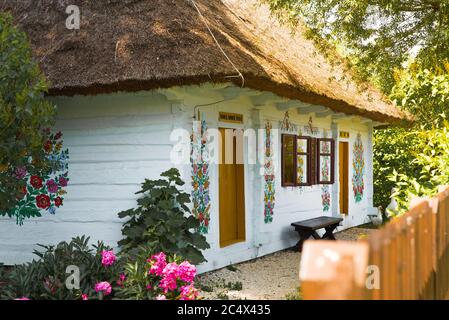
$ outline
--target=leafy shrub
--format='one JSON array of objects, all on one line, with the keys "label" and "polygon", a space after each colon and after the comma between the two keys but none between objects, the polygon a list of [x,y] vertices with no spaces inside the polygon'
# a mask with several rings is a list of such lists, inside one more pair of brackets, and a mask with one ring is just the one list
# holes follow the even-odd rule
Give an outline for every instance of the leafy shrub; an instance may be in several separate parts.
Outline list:
[{"label": "leafy shrub", "polygon": [[[11,271],[4,275],[6,284],[0,287],[0,299],[15,299],[19,297],[26,297],[32,299],[64,300],[81,299],[83,293],[90,298],[103,298],[102,293],[98,294],[95,290],[95,284],[106,281],[110,284],[115,284],[118,277],[121,263],[110,257],[115,257],[107,246],[100,242],[90,247],[88,237],[83,236],[74,238],[69,242],[61,242],[55,246],[49,246],[39,245],[45,250],[39,251],[34,250],[34,254],[40,258],[27,264],[17,265]],[[80,290],[69,290],[66,286],[66,280],[70,274],[66,272],[66,268],[71,265],[79,267],[80,271]],[[114,297],[114,289],[110,295],[110,297]],[[109,256],[104,254],[109,252]]]},{"label": "leafy shrub", "polygon": [[206,238],[198,232],[199,222],[191,213],[186,204],[190,203],[190,196],[177,188],[184,184],[177,169],[173,168],[161,174],[164,179],[154,180],[145,180],[141,189],[137,194],[143,194],[143,197],[137,200],[138,205],[137,209],[130,209],[119,213],[119,218],[128,218],[122,229],[122,233],[125,238],[118,242],[123,251],[133,256],[138,255],[139,247],[144,246],[151,252],[164,252],[169,255],[176,255],[196,264],[206,261],[200,250],[209,248]]},{"label": "leafy shrub", "polygon": [[157,299],[158,300],[196,300],[198,297],[198,291],[193,284],[196,274],[196,268],[188,262],[181,259],[175,255],[168,257],[162,252],[150,257],[142,249],[136,260],[126,264],[125,269],[125,274],[126,278],[120,291],[121,297],[126,299],[147,300]]},{"label": "leafy shrub", "polygon": [[408,210],[411,198],[415,196],[432,196],[436,194],[440,185],[449,185],[449,123],[445,122],[441,128],[437,127],[427,130],[416,131],[416,134],[423,143],[421,148],[411,164],[422,168],[418,175],[411,176],[401,172],[394,171],[390,178],[395,185],[397,190],[394,196],[398,204],[398,210],[391,213],[398,215]]},{"label": "leafy shrub", "polygon": [[395,170],[412,177],[418,175],[422,168],[419,164],[414,162],[414,160],[422,144],[415,130],[402,128],[388,128],[374,130],[373,162],[374,194],[374,207],[382,206],[385,209],[391,201],[390,197],[392,189],[396,187],[396,183],[388,178]]}]

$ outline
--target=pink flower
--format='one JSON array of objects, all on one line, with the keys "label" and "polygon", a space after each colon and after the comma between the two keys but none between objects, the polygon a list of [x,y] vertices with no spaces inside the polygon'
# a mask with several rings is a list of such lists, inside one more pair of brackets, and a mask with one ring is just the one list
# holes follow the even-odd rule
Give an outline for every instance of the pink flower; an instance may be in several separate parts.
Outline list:
[{"label": "pink flower", "polygon": [[123,286],[124,281],[125,283],[126,278],[125,274],[121,273],[119,276],[119,280],[117,281],[117,285],[122,286]]},{"label": "pink flower", "polygon": [[164,295],[158,295],[156,298],[156,300],[167,300],[166,296]]},{"label": "pink flower", "polygon": [[50,193],[56,193],[58,190],[58,186],[54,180],[52,179],[51,179],[46,182],[46,184],[47,188]]},{"label": "pink flower", "polygon": [[154,255],[150,258],[152,259],[147,260],[151,265],[150,269],[149,270],[149,274],[152,274],[158,276],[162,276],[164,268],[165,268],[167,264],[166,259],[166,255],[162,252],[158,253],[160,254]]},{"label": "pink flower", "polygon": [[114,264],[117,258],[116,257],[112,250],[108,251],[104,250],[102,252],[102,264],[105,266],[110,266]]},{"label": "pink flower", "polygon": [[81,295],[82,299],[83,300],[88,300],[88,295],[87,294],[83,294]]},{"label": "pink flower", "polygon": [[21,167],[17,167],[15,170],[15,177],[19,180],[23,179],[26,176],[27,172],[26,167],[22,166]]},{"label": "pink flower", "polygon": [[26,297],[23,297],[14,299],[15,300],[30,300],[30,299]]},{"label": "pink flower", "polygon": [[159,284],[159,287],[163,289],[165,293],[169,291],[174,291],[177,287],[177,281],[179,269],[179,266],[175,263],[174,262],[166,265],[162,272],[163,273],[163,277]]},{"label": "pink flower", "polygon": [[196,267],[188,262],[189,261],[183,261],[179,266],[178,275],[179,277],[182,281],[190,283],[193,282],[196,275]]},{"label": "pink flower", "polygon": [[97,293],[101,292],[106,296],[110,294],[112,292],[112,288],[109,282],[103,281],[105,282],[100,282],[95,285],[95,290]]},{"label": "pink flower", "polygon": [[195,288],[194,288],[193,284],[189,284],[191,285],[183,286],[180,288],[181,292],[180,296],[180,300],[195,300],[198,296],[198,290]]},{"label": "pink flower", "polygon": [[59,176],[59,185],[62,187],[66,187],[68,183],[67,184],[67,179],[65,177],[61,176],[60,178]]}]

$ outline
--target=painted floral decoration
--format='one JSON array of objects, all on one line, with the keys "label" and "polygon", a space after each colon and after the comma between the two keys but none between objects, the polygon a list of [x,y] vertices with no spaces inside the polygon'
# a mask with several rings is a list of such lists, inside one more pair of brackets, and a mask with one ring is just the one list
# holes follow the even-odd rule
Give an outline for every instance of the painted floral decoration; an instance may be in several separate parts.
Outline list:
[{"label": "painted floral decoration", "polygon": [[363,178],[365,166],[364,155],[364,149],[360,133],[358,133],[355,141],[353,147],[353,173],[352,182],[353,186],[354,198],[356,203],[360,202],[363,198],[364,188],[364,180]]},{"label": "painted floral decoration", "polygon": [[284,119],[280,122],[280,130],[286,132],[291,132],[293,133],[297,131],[297,126],[293,124],[290,120],[288,111],[286,111],[284,115]]},{"label": "painted floral decoration", "polygon": [[275,200],[275,178],[273,162],[272,147],[272,125],[270,121],[266,121],[265,126],[265,149],[264,172],[264,223],[272,223],[273,219]]},{"label": "painted floral decoration", "polygon": [[[63,141],[61,132],[51,133],[49,129],[44,129],[48,136],[48,140],[43,144],[42,148],[46,155],[51,161],[52,167],[45,171],[38,174],[31,174],[25,166],[15,168],[14,173],[15,178],[23,182],[19,194],[17,206],[8,212],[9,217],[15,216],[17,224],[22,225],[25,218],[42,216],[42,212],[46,212],[51,214],[55,214],[57,208],[62,207],[65,193],[67,192],[63,189],[68,185],[69,178],[68,177],[68,150],[62,150]],[[32,166],[34,160],[30,158],[23,161]]]},{"label": "painted floral decoration", "polygon": [[321,195],[323,212],[325,212],[329,211],[330,207],[330,202],[331,198],[329,190],[329,185],[322,185],[321,188]]},{"label": "painted floral decoration", "polygon": [[208,233],[210,218],[210,196],[209,187],[210,183],[209,174],[209,166],[207,162],[207,151],[206,147],[207,137],[207,127],[206,122],[203,118],[202,122],[194,121],[191,138],[191,142],[192,186],[193,187],[192,194],[193,209],[192,210],[193,215],[199,220],[200,224],[199,231],[204,234]]}]

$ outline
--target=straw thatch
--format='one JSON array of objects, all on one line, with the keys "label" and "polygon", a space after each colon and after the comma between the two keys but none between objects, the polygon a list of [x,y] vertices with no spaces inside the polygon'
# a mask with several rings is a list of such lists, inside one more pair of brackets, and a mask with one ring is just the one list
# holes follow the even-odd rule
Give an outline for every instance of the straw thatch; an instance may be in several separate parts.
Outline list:
[{"label": "straw thatch", "polygon": [[[327,106],[335,111],[364,116],[383,122],[393,122],[411,117],[395,107],[378,92],[371,88],[360,91],[349,75],[340,68],[332,67],[315,49],[311,41],[305,39],[300,30],[293,35],[288,27],[280,25],[267,8],[256,0],[196,0],[198,7],[223,50],[232,62],[227,59],[211,35],[190,0],[0,0],[0,11],[11,11],[15,19],[29,35],[35,55],[51,84],[50,95],[94,94],[121,91],[133,91],[209,82],[229,82],[255,89],[273,92],[281,96]],[[65,27],[66,5],[77,4],[81,11],[81,30],[69,30]],[[243,82],[236,69],[243,75]]]}]

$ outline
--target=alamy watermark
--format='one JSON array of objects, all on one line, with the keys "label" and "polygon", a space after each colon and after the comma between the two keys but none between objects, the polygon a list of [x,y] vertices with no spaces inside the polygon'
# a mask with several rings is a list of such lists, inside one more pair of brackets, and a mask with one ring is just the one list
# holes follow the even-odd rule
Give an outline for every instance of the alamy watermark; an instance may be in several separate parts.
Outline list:
[{"label": "alamy watermark", "polygon": [[66,8],[65,13],[69,15],[66,19],[65,24],[66,28],[70,30],[79,30],[80,28],[80,18],[81,20],[80,14],[80,10],[78,6],[76,5],[68,5]]},{"label": "alamy watermark", "polygon": [[66,269],[66,274],[69,274],[65,282],[66,288],[69,290],[79,290],[80,288],[80,270],[78,266],[74,265],[68,265]]}]

